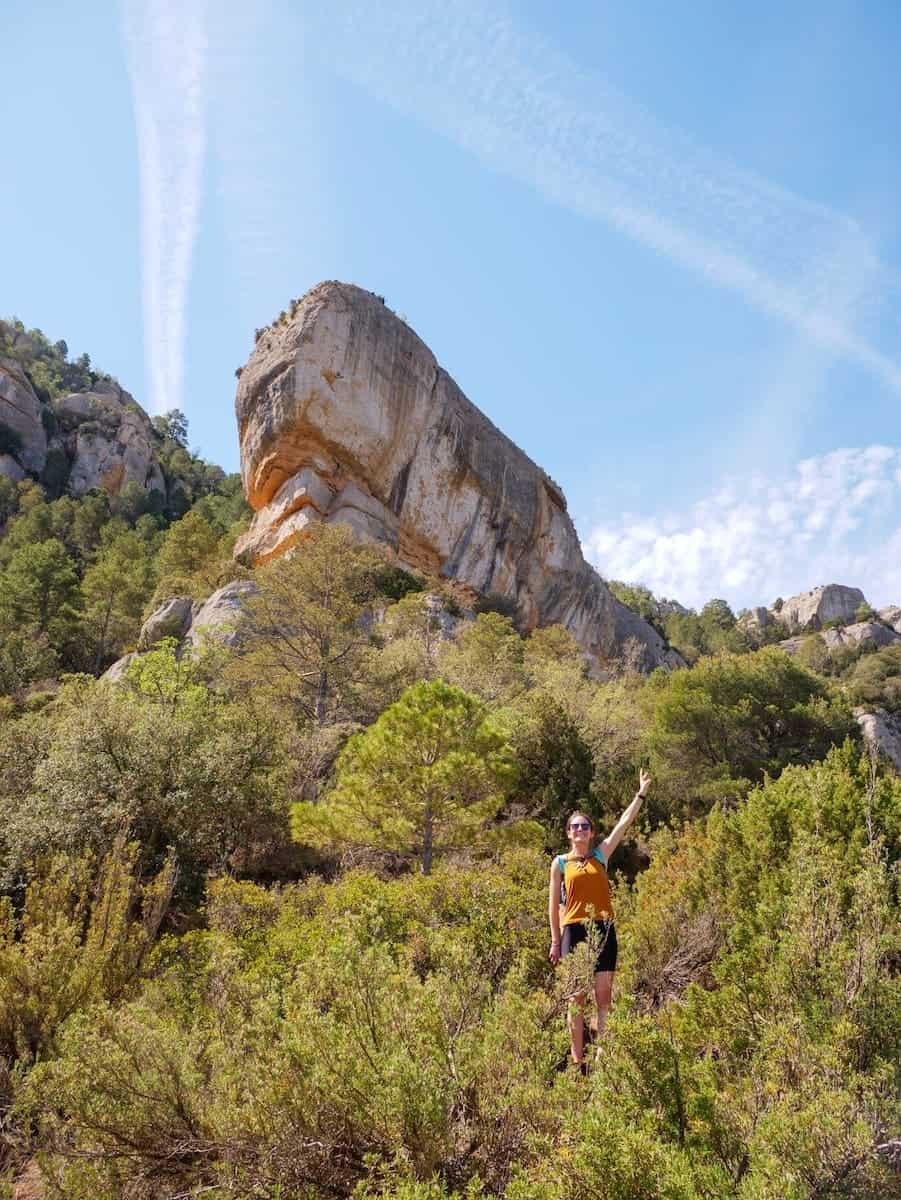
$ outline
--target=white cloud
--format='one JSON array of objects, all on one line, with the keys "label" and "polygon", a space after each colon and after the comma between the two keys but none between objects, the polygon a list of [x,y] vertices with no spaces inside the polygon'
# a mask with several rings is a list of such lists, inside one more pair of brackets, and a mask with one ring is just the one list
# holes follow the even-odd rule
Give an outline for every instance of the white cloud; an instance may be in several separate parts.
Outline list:
[{"label": "white cloud", "polygon": [[529,184],[563,208],[600,221],[787,324],[830,355],[854,361],[897,391],[901,391],[898,345],[879,345],[877,319],[888,296],[899,292],[896,278],[882,266],[874,242],[854,219],[797,196],[714,155],[674,128],[668,128],[598,76],[588,76],[538,36],[518,32],[509,19],[469,0],[338,0],[330,6],[310,6],[307,18],[322,55],[341,72],[384,101],[454,141],[491,167]]},{"label": "white cloud", "polygon": [[185,313],[194,244],[198,228],[206,134],[205,114],[207,59],[206,0],[123,0],[123,26],[133,92],[138,144],[142,221],[142,254],[145,357],[150,409],[156,412],[182,407]]},{"label": "white cloud", "polygon": [[645,583],[655,592],[697,607],[715,595],[727,598],[735,607],[771,603],[779,593],[786,596],[823,583],[838,582],[860,587],[876,606],[901,602],[901,448],[875,445],[864,448],[845,448],[799,462],[787,479],[773,480],[759,476],[728,483],[684,512],[658,517],[623,514],[618,522],[599,524],[584,539],[585,554],[605,577]]}]

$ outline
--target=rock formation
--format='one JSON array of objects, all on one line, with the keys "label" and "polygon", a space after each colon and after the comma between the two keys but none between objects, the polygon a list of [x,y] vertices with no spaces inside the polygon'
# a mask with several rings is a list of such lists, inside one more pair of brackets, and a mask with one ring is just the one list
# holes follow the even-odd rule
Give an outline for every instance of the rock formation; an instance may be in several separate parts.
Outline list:
[{"label": "rock formation", "polygon": [[882,709],[868,711],[857,709],[855,715],[865,740],[874,746],[878,752],[890,761],[901,772],[901,716]]},{"label": "rock formation", "polygon": [[878,615],[881,620],[895,630],[896,632],[901,633],[901,606],[894,605],[890,605],[878,611]]},{"label": "rock formation", "polygon": [[771,616],[785,625],[791,633],[816,631],[823,628],[826,623],[835,621],[843,625],[854,624],[858,608],[866,603],[863,592],[858,588],[830,584],[818,587],[784,601],[779,608],[769,610]]},{"label": "rock formation", "polygon": [[172,637],[179,641],[183,639],[191,625],[194,607],[191,596],[174,596],[163,602],[145,621],[141,629],[138,642],[138,650],[145,651],[151,649],[167,637]]},{"label": "rock formation", "polygon": [[165,638],[172,637],[179,643],[178,653],[191,652],[199,648],[207,639],[225,646],[232,646],[239,636],[238,627],[241,615],[242,599],[257,590],[251,580],[235,580],[224,585],[203,602],[192,601],[190,596],[178,596],[167,599],[147,618],[141,629],[137,652],[131,652],[112,664],[102,677],[111,682],[119,682],[127,672],[129,666],[139,655],[152,649]]},{"label": "rock formation", "polygon": [[[816,635],[820,638],[829,651],[870,644],[880,648],[901,641],[901,633],[897,632],[885,625],[878,622],[857,622],[844,627],[827,629]],[[802,635],[780,641],[778,645],[790,655],[797,652],[810,635]]]},{"label": "rock formation", "polygon": [[764,631],[775,623],[776,619],[770,610],[762,606],[758,606],[750,609],[738,619],[737,624],[740,629],[744,630],[754,644],[759,644],[763,637]]},{"label": "rock formation", "polygon": [[238,548],[257,564],[296,545],[312,521],[344,521],[362,535],[387,545],[408,568],[453,581],[464,600],[493,593],[514,600],[522,629],[554,623],[565,625],[596,665],[620,654],[629,638],[638,644],[644,667],[681,664],[653,628],[617,601],[584,558],[560,488],[466,398],[418,336],[371,292],[332,281],[313,288],[285,318],[263,332],[240,378],[236,402],[244,490],[257,515]]},{"label": "rock formation", "polygon": [[147,415],[126,392],[113,382],[98,381],[93,392],[69,394],[54,401],[52,407],[59,433],[51,440],[49,448],[63,450],[69,465],[67,491],[76,498],[95,488],[100,488],[117,496],[128,483],[134,483],[146,492],[157,491],[165,495],[166,485],[156,455],[157,439]]},{"label": "rock formation", "polygon": [[[188,508],[189,498],[182,505],[174,493],[185,490],[183,480],[165,477],[158,455],[164,442],[145,411],[113,380],[82,368],[80,376],[90,390],[52,395],[46,384],[38,387],[36,369],[47,365],[40,357],[49,347],[9,322],[0,321],[0,476],[18,483],[29,476],[43,484],[52,497],[67,494],[77,498],[96,488],[116,497],[131,484],[148,494],[159,493],[158,501],[148,506],[153,510]],[[57,347],[52,349],[54,366],[69,365]]]},{"label": "rock formation", "polygon": [[26,374],[18,362],[9,358],[0,358],[0,473],[16,480],[24,477],[25,472],[39,473],[44,469],[47,453],[47,438],[41,415],[41,404]]}]

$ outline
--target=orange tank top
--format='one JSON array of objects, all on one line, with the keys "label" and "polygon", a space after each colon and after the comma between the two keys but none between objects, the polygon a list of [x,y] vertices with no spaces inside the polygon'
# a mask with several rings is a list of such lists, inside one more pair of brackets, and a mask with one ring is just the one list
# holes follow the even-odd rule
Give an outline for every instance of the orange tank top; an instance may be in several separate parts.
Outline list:
[{"label": "orange tank top", "polygon": [[601,851],[596,848],[585,860],[568,858],[562,855],[558,857],[563,886],[563,901],[564,909],[561,920],[562,926],[593,919],[598,920],[613,920],[613,908],[605,862]]}]

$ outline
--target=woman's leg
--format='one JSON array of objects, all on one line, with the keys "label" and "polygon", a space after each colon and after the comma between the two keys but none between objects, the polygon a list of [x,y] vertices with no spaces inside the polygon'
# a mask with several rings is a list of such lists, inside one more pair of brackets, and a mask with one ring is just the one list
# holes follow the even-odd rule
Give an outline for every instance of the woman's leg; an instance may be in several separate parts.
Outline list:
[{"label": "woman's leg", "polygon": [[585,1029],[584,1008],[587,997],[584,992],[579,992],[570,997],[569,1001],[568,1020],[571,1042],[571,1055],[573,1063],[582,1063],[584,1059],[584,1033]]},{"label": "woman's leg", "polygon": [[612,999],[614,971],[601,971],[596,973],[594,978],[597,1013],[597,1036],[598,1044],[603,1035]]}]

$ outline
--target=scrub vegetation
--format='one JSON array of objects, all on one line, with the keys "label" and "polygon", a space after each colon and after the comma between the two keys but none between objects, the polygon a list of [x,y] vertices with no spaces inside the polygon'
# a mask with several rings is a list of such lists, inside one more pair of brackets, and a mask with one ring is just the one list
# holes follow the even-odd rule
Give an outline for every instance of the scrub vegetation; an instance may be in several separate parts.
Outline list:
[{"label": "scrub vegetation", "polygon": [[[143,617],[175,593],[201,600],[243,569],[230,553],[247,514],[236,481],[222,476],[178,518],[121,512],[105,495],[50,499],[33,480],[6,489],[0,587],[0,1191],[73,1200],[320,1197],[545,1200],[832,1200],[897,1196],[901,1006],[898,876],[901,779],[861,747],[851,707],[862,699],[898,708],[898,655],[886,649],[827,674],[772,648],[743,646],[718,601],[696,616],[677,613],[692,667],[642,678],[626,655],[592,679],[571,637],[559,626],[522,635],[496,606],[467,617],[439,583],[398,571],[339,527],[317,527],[302,552],[259,569],[238,640],[187,656],[171,638],[135,657],[118,684],[97,677],[113,659],[134,648]],[[621,954],[613,1010],[590,1078],[565,1071],[567,980],[548,963],[547,870],[576,804],[608,829],[631,797],[641,765],[655,781],[639,820],[611,864]]]}]

